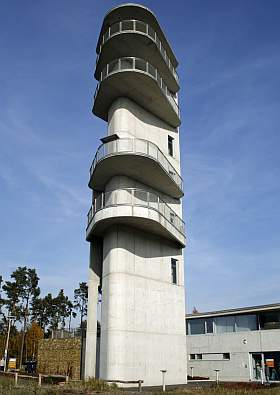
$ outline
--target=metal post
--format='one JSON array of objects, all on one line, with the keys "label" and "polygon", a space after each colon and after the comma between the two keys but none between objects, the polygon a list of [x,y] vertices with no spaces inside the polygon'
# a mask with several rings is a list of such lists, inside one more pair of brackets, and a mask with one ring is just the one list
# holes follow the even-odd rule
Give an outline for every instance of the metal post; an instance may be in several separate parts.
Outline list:
[{"label": "metal post", "polygon": [[219,371],[221,370],[218,369],[213,370],[216,372],[216,384],[220,383],[219,382]]},{"label": "metal post", "polygon": [[18,374],[16,371],[15,376],[15,386],[19,385],[18,384]]},{"label": "metal post", "polygon": [[193,371],[194,367],[192,366],[190,367],[191,371],[191,376],[192,380],[194,376],[193,374]]},{"label": "metal post", "polygon": [[38,386],[41,386],[42,382],[42,374],[39,373],[38,380]]},{"label": "metal post", "polygon": [[142,380],[139,380],[138,382],[138,386],[139,392],[142,392]]},{"label": "metal post", "polygon": [[165,375],[167,371],[168,370],[161,370],[162,374],[162,389],[164,393],[165,391]]},{"label": "metal post", "polygon": [[261,379],[261,383],[263,386],[264,382],[264,372],[263,368],[260,369]]}]

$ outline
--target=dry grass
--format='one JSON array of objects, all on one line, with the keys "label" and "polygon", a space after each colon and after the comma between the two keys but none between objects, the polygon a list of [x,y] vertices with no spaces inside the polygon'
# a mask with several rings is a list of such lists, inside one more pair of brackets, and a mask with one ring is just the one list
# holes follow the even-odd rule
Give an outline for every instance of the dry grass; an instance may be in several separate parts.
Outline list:
[{"label": "dry grass", "polygon": [[[83,395],[89,395],[93,394],[108,395],[122,395],[132,393],[119,388],[115,385],[109,385],[100,380],[92,379],[88,381],[84,381],[70,382],[69,384],[59,385],[44,385],[39,388],[37,382],[19,380],[19,385],[15,388],[13,379],[0,377],[0,395]],[[280,395],[280,387],[269,387],[257,385],[254,386],[246,384],[222,384],[218,386],[189,388],[191,387],[178,388],[174,390],[166,391],[166,395]],[[163,393],[159,391],[154,392],[150,391],[148,392],[143,390],[142,395],[163,395]],[[137,395],[136,390],[132,394]]]}]

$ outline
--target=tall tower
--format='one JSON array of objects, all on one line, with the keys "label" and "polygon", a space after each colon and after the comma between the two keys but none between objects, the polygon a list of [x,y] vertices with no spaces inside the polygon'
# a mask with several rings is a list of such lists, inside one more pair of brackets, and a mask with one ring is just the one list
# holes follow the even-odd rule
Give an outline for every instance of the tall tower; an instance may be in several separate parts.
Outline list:
[{"label": "tall tower", "polygon": [[[180,174],[179,130],[180,118],[177,95],[179,84],[176,69],[178,62],[155,16],[149,9],[137,4],[124,4],[113,9],[105,15],[98,41],[95,77],[99,82],[94,96],[93,113],[108,123],[106,136],[102,139],[91,166],[89,185],[93,192],[92,205],[89,211],[86,238],[90,243],[89,296],[85,372],[86,377],[98,376],[108,380],[144,380],[144,385],[159,385],[162,379],[161,370],[166,370],[166,384],[183,384],[186,379],[186,352],[183,249],[185,245],[185,234],[182,210],[183,183]],[[100,355],[96,364],[97,298],[99,285],[102,291]]]}]

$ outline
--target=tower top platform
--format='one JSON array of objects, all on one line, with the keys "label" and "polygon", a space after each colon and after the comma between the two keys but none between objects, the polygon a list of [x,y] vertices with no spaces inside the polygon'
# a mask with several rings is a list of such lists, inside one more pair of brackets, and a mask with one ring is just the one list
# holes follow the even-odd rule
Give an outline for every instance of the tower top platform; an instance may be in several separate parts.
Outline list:
[{"label": "tower top platform", "polygon": [[113,8],[105,15],[98,40],[96,49],[96,53],[99,54],[101,44],[103,35],[106,30],[113,24],[122,20],[131,19],[139,20],[144,22],[150,25],[156,32],[164,46],[166,50],[167,54],[175,68],[178,66],[178,61],[158,21],[155,15],[151,10],[144,6],[140,4],[132,3],[125,3]]}]

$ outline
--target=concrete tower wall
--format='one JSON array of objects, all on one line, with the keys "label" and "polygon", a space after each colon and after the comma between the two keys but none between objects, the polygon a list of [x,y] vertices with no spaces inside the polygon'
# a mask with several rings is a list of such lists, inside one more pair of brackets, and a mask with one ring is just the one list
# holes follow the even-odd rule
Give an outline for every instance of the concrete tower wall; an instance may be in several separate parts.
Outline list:
[{"label": "concrete tower wall", "polygon": [[[166,155],[176,170],[180,173],[180,159],[179,138],[179,134],[176,128],[172,128],[162,121],[127,98],[118,98],[112,105],[109,111],[108,130],[108,135],[117,134],[120,138],[127,137],[144,139],[156,144],[161,151]],[[156,191],[151,188],[132,179],[126,177],[122,177],[109,182],[106,186],[106,190],[110,190],[120,188],[138,188],[150,191]],[[159,196],[170,205],[175,212],[180,216],[182,216],[182,205],[180,200],[167,195],[157,190],[156,192]],[[172,156],[168,155],[168,136],[171,136],[174,140],[174,155]]]},{"label": "concrete tower wall", "polygon": [[[161,381],[161,369],[168,370],[167,383],[184,383],[186,378],[185,331],[185,323],[183,317],[185,312],[184,297],[184,276],[182,251],[164,239],[124,226],[117,225],[109,230],[104,237],[103,264],[103,274],[102,279],[103,289],[102,312],[101,352],[101,377],[127,380],[144,379],[146,385],[158,385]],[[178,285],[171,284],[170,257],[178,259]]]},{"label": "concrete tower wall", "polygon": [[[180,159],[179,134],[177,128],[173,128],[151,113],[147,111],[129,99],[124,97],[121,97],[114,102],[111,107],[108,114],[108,135],[117,133],[124,137],[133,137],[140,138],[151,141],[157,145],[161,151],[167,155],[169,160],[178,172],[180,172]],[[168,134],[174,139],[174,157],[168,155]]]}]

